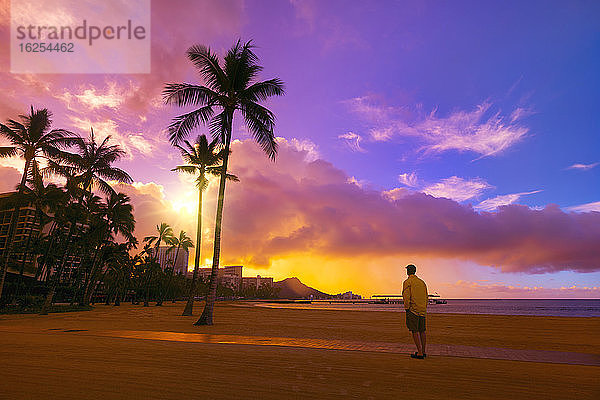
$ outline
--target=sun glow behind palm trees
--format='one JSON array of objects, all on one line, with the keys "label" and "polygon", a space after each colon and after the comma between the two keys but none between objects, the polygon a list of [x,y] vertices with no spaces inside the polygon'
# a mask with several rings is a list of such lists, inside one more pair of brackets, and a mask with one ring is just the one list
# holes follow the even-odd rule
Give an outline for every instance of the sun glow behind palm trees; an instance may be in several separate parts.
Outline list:
[{"label": "sun glow behind palm trees", "polygon": [[195,216],[197,213],[198,203],[197,199],[194,199],[194,193],[190,192],[186,192],[185,194],[171,201],[171,204],[174,211],[182,213],[187,214],[187,216]]}]

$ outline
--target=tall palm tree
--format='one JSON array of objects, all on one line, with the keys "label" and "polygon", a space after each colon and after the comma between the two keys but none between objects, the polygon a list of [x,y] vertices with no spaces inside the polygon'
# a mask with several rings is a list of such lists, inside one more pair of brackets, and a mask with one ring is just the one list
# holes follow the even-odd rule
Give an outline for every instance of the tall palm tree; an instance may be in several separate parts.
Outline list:
[{"label": "tall palm tree", "polygon": [[[56,159],[65,154],[64,149],[73,144],[76,136],[69,131],[62,129],[50,129],[52,123],[51,112],[44,108],[36,110],[31,106],[30,115],[19,115],[21,122],[9,119],[6,124],[0,124],[0,135],[10,142],[10,146],[0,147],[0,157],[10,157],[18,155],[22,156],[25,161],[23,173],[18,189],[19,194],[23,193],[28,178],[32,178],[39,170],[39,159]],[[0,265],[0,297],[1,297],[16,233],[16,227],[19,215],[20,204],[15,204],[15,211],[11,215],[7,243]]]},{"label": "tall palm tree", "polygon": [[181,106],[199,106],[199,108],[175,118],[169,127],[170,141],[174,144],[178,144],[194,129],[201,124],[208,125],[213,137],[218,139],[224,146],[224,153],[220,178],[214,236],[214,244],[210,288],[202,315],[195,325],[212,325],[220,256],[221,234],[225,188],[232,133],[233,118],[236,110],[241,114],[247,127],[269,158],[275,159],[277,151],[277,145],[273,131],[275,117],[273,113],[259,103],[273,96],[284,95],[284,84],[278,78],[257,82],[256,78],[263,68],[257,64],[258,58],[253,51],[254,46],[251,41],[244,44],[239,41],[230,49],[222,61],[207,47],[200,45],[193,46],[187,50],[188,59],[196,66],[205,82],[205,86],[182,83],[167,84],[163,93],[165,103]]},{"label": "tall palm tree", "polygon": [[[173,235],[172,228],[168,224],[164,222],[156,226],[157,232],[158,234],[155,236],[147,236],[142,240],[150,246],[154,245],[151,260],[151,267],[158,262],[159,247],[162,242],[168,244],[172,241]],[[144,304],[145,308],[149,306],[149,301],[148,296],[149,292],[149,288],[147,286],[146,297]],[[147,283],[149,286],[149,277]],[[152,271],[152,268],[149,269]]]},{"label": "tall palm tree", "polygon": [[[209,143],[205,135],[199,135],[193,145],[185,139],[183,142],[185,146],[175,145],[181,152],[181,156],[186,164],[174,168],[173,171],[189,173],[196,176],[196,184],[198,188],[197,234],[196,235],[196,249],[194,261],[194,270],[187,301],[186,306],[182,315],[187,316],[191,316],[193,311],[193,303],[200,265],[202,242],[202,213],[203,193],[208,186],[207,174],[215,175],[219,175],[221,171],[221,166],[217,166],[222,160],[224,154],[223,151],[217,151],[218,145],[218,139],[214,139]],[[230,180],[237,180],[236,176],[227,174]]]},{"label": "tall palm tree", "polygon": [[[170,246],[166,253],[170,253],[175,249],[175,256],[172,263],[172,267],[169,272],[169,279],[167,285],[166,290],[170,290],[175,267],[178,257],[180,250],[183,249],[187,255],[190,248],[194,247],[194,244],[192,240],[185,231],[181,230],[178,236],[173,236],[171,239],[169,244]],[[173,297],[172,301],[175,302],[175,297]],[[185,270],[184,273],[188,273]],[[160,300],[162,301],[162,297]]]}]

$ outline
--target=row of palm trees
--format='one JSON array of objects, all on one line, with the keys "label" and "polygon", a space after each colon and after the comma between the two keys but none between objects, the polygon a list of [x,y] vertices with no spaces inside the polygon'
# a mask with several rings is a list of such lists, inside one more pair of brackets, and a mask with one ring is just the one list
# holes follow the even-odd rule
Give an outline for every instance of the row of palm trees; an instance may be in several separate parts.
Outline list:
[{"label": "row of palm trees", "polygon": [[[127,173],[113,165],[125,154],[119,146],[109,144],[109,137],[97,143],[93,130],[87,139],[63,129],[51,129],[51,113],[46,109],[35,110],[32,106],[29,115],[21,115],[19,120],[9,119],[6,124],[0,124],[0,134],[10,142],[9,146],[0,147],[0,157],[23,156],[25,163],[21,181],[17,186],[16,193],[9,198],[7,206],[15,209],[10,215],[7,239],[0,265],[0,297],[3,291],[8,269],[20,256],[20,274],[21,282],[27,260],[37,259],[36,279],[40,277],[48,283],[49,289],[42,310],[43,314],[48,310],[65,271],[69,271],[81,303],[87,303],[96,288],[97,278],[104,270],[104,264],[126,252],[138,243],[133,235],[135,221],[129,197],[114,190],[107,180],[130,183],[132,179]],[[18,236],[18,224],[23,205],[31,204],[35,210],[32,223],[41,232],[45,226],[51,225],[49,231],[38,236],[25,232],[28,228],[27,224],[21,228],[22,232]],[[52,183],[46,184],[42,178],[55,175],[65,180],[64,188]],[[75,259],[81,260],[76,271],[71,271]],[[118,244],[116,240],[117,235],[121,235],[126,243]],[[104,195],[104,199],[94,193],[95,189]]]},{"label": "row of palm trees", "polygon": [[[25,166],[22,178],[15,193],[7,199],[5,207],[12,210],[5,248],[0,264],[0,298],[4,289],[8,266],[18,269],[19,279],[13,298],[18,301],[19,291],[24,285],[25,266],[36,261],[35,280],[45,282],[47,290],[41,313],[45,314],[51,306],[58,286],[71,288],[71,301],[84,305],[89,304],[101,283],[112,291],[117,304],[132,288],[145,291],[145,304],[148,304],[150,286],[159,286],[160,304],[174,280],[172,265],[167,281],[163,284],[164,271],[156,272],[156,252],[146,248],[139,255],[132,257],[129,252],[138,245],[133,233],[135,226],[133,208],[127,195],[115,191],[107,181],[131,182],[132,180],[126,172],[111,165],[124,155],[119,146],[109,144],[109,136],[98,143],[93,132],[85,139],[63,129],[51,130],[51,113],[46,109],[35,110],[31,107],[30,115],[22,115],[19,120],[10,120],[5,124],[0,124],[0,134],[10,142],[10,146],[0,147],[0,156],[8,157],[20,154],[25,157]],[[187,250],[194,245],[183,230],[178,237],[163,235],[157,246],[163,241],[178,254],[181,249]],[[35,211],[30,221],[18,230],[18,221],[27,218],[25,205],[32,205]],[[65,182],[64,188],[43,179],[51,175],[61,177]],[[163,230],[172,231],[166,224],[161,224]],[[94,193],[94,190],[104,195],[104,199]]]},{"label": "row of palm trees", "polygon": [[[171,228],[164,224],[157,226],[157,235],[144,238],[144,250],[133,258],[128,253],[138,245],[133,233],[135,223],[132,208],[126,195],[116,192],[107,181],[131,183],[132,179],[126,172],[112,165],[125,154],[119,146],[108,144],[109,137],[97,143],[92,129],[89,138],[84,139],[64,129],[51,129],[51,114],[47,109],[36,110],[32,108],[30,114],[0,125],[0,134],[10,141],[11,146],[0,147],[0,157],[22,156],[25,160],[24,173],[13,200],[17,205],[27,202],[35,205],[39,223],[52,220],[50,233],[39,238],[39,245],[29,247],[38,249],[39,275],[51,285],[43,309],[48,310],[67,264],[77,257],[82,258],[81,267],[70,277],[83,304],[88,303],[99,282],[111,282],[117,301],[124,296],[126,284],[131,277],[139,277],[136,292],[145,290],[144,303],[148,305],[151,282],[161,268],[157,268],[158,247],[163,243],[176,246],[176,252],[194,245],[184,233],[175,238]],[[188,58],[198,70],[205,84],[171,83],[166,85],[163,94],[165,103],[184,107],[195,106],[194,110],[174,118],[168,129],[170,143],[180,151],[185,164],[177,167],[173,171],[195,174],[199,201],[193,278],[189,287],[184,315],[191,315],[198,277],[202,239],[202,196],[208,184],[207,175],[218,175],[219,183],[213,245],[212,268],[208,293],[203,311],[195,325],[212,325],[221,250],[221,238],[226,181],[238,179],[228,172],[234,117],[239,114],[248,130],[270,159],[276,159],[277,143],[273,131],[275,118],[272,112],[260,104],[270,97],[284,95],[283,82],[277,78],[258,82],[257,77],[262,70],[252,44],[238,41],[221,60],[207,46],[192,46],[187,52]],[[7,246],[0,263],[0,297],[16,241],[18,214],[13,213],[10,221]],[[192,143],[186,139],[200,125],[207,126],[213,140],[201,135]],[[43,178],[52,175],[61,176],[66,182],[63,188],[52,184],[44,185]],[[167,291],[159,289],[158,304],[162,304]],[[118,244],[117,236],[124,238],[124,242]],[[95,192],[105,195],[103,201]]]}]

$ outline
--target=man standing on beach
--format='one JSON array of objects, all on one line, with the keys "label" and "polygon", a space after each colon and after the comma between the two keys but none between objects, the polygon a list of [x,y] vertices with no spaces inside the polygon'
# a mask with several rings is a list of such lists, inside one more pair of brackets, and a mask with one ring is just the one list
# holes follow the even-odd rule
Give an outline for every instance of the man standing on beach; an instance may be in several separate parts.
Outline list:
[{"label": "man standing on beach", "polygon": [[403,283],[403,290],[402,294],[406,313],[406,324],[408,329],[412,334],[414,342],[417,348],[417,352],[410,354],[412,358],[422,359],[426,357],[426,311],[428,300],[427,288],[425,282],[416,276],[416,266],[411,264],[406,267],[408,277]]}]

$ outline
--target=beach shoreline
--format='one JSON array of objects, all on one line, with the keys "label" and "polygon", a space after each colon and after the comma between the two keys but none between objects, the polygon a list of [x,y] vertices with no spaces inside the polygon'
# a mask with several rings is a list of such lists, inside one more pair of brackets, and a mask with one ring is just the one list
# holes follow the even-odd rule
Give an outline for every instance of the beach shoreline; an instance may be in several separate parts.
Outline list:
[{"label": "beach shoreline", "polygon": [[[600,317],[600,299],[449,299],[448,303],[440,304],[432,304],[428,306],[427,312],[433,314],[441,313],[448,314],[497,315],[546,316],[585,317]],[[383,304],[379,303],[367,303],[368,300],[353,301],[349,300],[344,301],[334,300],[330,301],[324,300],[309,302],[302,300],[296,303],[292,300],[283,302],[279,301],[260,300],[255,302],[247,301],[261,307],[274,308],[303,309],[311,310],[320,309],[330,310],[365,311],[404,312],[404,308],[402,303]]]},{"label": "beach shoreline", "polygon": [[[241,344],[221,342],[198,343],[164,337],[159,340],[146,340],[130,337],[102,336],[103,332],[166,332],[183,335],[200,334],[210,338],[230,337],[297,338],[296,342],[311,343],[321,340],[361,343],[395,343],[409,347],[411,343],[401,315],[388,312],[354,312],[327,310],[300,310],[257,307],[239,303],[217,303],[214,326],[198,327],[192,325],[201,309],[201,303],[195,306],[196,317],[180,317],[184,303],[169,304],[159,307],[144,307],[125,304],[119,307],[99,305],[92,311],[44,316],[32,315],[0,315],[0,337],[3,341],[2,358],[6,366],[0,372],[0,377],[6,398],[158,398],[213,398],[217,399],[252,398],[268,399],[341,397],[378,399],[408,393],[425,399],[442,398],[565,398],[592,399],[600,393],[600,387],[596,380],[600,367],[536,362],[436,356],[420,361],[410,359],[407,354],[300,347]],[[557,351],[600,355],[600,340],[595,333],[600,330],[600,318],[543,317],[451,314],[431,314],[428,318],[428,342],[433,346],[467,346],[534,351]],[[116,385],[106,385],[112,379]]]}]

